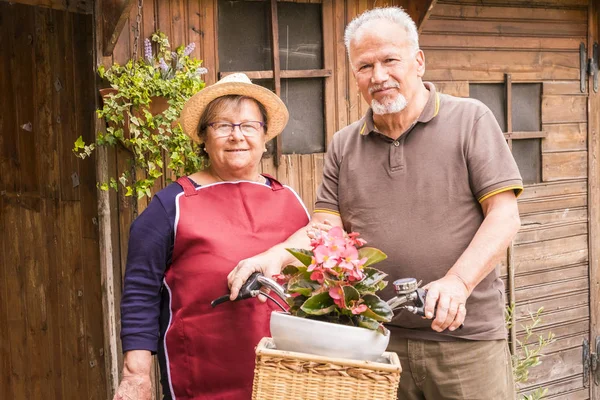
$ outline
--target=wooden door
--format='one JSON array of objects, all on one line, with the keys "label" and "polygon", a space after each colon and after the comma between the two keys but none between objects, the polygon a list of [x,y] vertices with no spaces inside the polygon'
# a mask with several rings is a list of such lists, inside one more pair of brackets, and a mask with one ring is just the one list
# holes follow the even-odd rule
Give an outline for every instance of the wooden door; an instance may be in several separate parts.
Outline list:
[{"label": "wooden door", "polygon": [[79,163],[71,150],[79,134],[88,142],[93,138],[94,108],[92,42],[92,16],[0,1],[0,339],[0,398],[20,400],[105,399],[106,395],[98,240],[95,174],[93,163]]}]

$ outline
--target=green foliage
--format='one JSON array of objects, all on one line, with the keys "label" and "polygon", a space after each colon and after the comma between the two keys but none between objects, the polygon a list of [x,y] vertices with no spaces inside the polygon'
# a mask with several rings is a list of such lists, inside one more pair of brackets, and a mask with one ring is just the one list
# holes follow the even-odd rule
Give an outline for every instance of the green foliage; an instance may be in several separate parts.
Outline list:
[{"label": "green foliage", "polygon": [[[108,126],[105,134],[97,137],[95,143],[86,144],[80,136],[75,143],[73,151],[82,159],[90,156],[97,146],[115,146],[121,143],[133,153],[134,170],[143,172],[134,175],[123,173],[117,180],[124,187],[128,196],[135,194],[138,198],[151,195],[150,189],[163,174],[164,166],[164,155],[168,156],[167,168],[177,177],[195,172],[203,167],[204,161],[198,153],[198,148],[183,131],[177,120],[186,101],[205,86],[201,76],[206,70],[200,66],[202,61],[188,57],[194,45],[180,46],[172,53],[168,39],[162,32],[157,32],[145,41],[146,53],[144,59],[130,60],[123,66],[114,63],[108,70],[99,65],[98,74],[118,92],[105,96],[103,107],[97,111],[97,117],[106,119]],[[168,103],[167,109],[155,115],[149,111],[152,99],[158,97],[164,97]],[[104,190],[117,187],[115,179],[111,178],[111,183],[100,182],[99,187]],[[157,51],[152,52],[152,42]],[[130,134],[124,135],[128,127]]]},{"label": "green foliage", "polygon": [[[517,344],[518,348],[516,354],[512,354],[513,377],[516,384],[528,382],[530,369],[542,364],[542,350],[547,346],[555,341],[555,335],[551,332],[545,337],[541,335],[537,335],[537,339],[533,343],[531,338],[535,335],[534,330],[542,323],[541,314],[544,311],[542,306],[534,313],[529,312],[530,323],[522,326],[525,331],[525,337],[521,340],[517,340]],[[543,398],[546,394],[548,390],[545,388],[538,388],[534,391],[521,397],[520,400],[538,400]],[[505,318],[508,329],[513,328],[514,304],[507,307]]]}]

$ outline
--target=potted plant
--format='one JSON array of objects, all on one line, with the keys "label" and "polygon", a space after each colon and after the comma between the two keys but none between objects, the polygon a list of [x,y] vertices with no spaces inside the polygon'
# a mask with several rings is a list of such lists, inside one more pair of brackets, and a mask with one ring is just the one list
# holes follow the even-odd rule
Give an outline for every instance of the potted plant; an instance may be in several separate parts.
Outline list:
[{"label": "potted plant", "polygon": [[150,189],[158,178],[163,175],[165,154],[167,161],[166,166],[177,177],[194,172],[202,168],[204,160],[199,154],[198,148],[183,132],[177,121],[184,104],[190,97],[206,85],[200,76],[208,71],[201,66],[202,61],[189,57],[196,44],[182,45],[172,52],[167,36],[158,30],[144,42],[144,59],[129,60],[125,65],[113,64],[110,68],[98,67],[98,73],[111,87],[100,90],[103,100],[102,108],[97,111],[98,117],[107,120],[106,134],[98,134],[94,143],[85,143],[80,136],[75,143],[73,150],[77,156],[83,159],[89,156],[97,146],[115,146],[121,144],[131,151],[133,163],[137,173],[133,176],[125,171],[119,178],[112,177],[109,182],[100,182],[99,187],[105,191],[110,187],[117,189],[117,179],[126,190],[125,195],[138,197],[151,196]]},{"label": "potted plant", "polygon": [[289,314],[274,311],[271,318],[271,334],[278,349],[336,357],[364,360],[377,360],[385,350],[389,341],[389,332],[382,323],[391,321],[393,312],[388,304],[375,293],[386,287],[386,274],[370,266],[388,257],[378,249],[363,246],[366,242],[356,233],[347,234],[339,227],[334,227],[327,231],[315,229],[308,232],[311,239],[311,250],[297,249],[287,249],[302,265],[285,267],[277,278],[291,296],[287,301],[290,307]]}]

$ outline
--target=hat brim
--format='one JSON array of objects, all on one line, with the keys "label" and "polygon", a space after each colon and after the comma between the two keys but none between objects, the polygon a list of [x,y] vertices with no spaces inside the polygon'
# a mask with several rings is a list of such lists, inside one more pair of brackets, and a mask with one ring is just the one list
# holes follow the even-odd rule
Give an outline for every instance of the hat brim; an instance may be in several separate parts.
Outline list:
[{"label": "hat brim", "polygon": [[214,100],[225,95],[237,95],[246,96],[255,99],[264,106],[267,114],[267,125],[266,140],[268,141],[282,132],[288,122],[289,114],[287,108],[283,102],[276,94],[269,90],[256,84],[237,82],[227,82],[212,85],[204,88],[190,98],[184,106],[180,116],[180,123],[185,133],[195,142],[199,144],[203,142],[198,133],[198,125],[201,117],[207,105]]}]

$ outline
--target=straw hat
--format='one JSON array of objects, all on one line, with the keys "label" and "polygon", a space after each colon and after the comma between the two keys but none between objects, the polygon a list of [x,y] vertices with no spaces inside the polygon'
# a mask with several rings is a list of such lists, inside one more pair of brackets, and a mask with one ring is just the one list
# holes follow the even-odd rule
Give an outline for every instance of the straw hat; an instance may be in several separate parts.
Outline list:
[{"label": "straw hat", "polygon": [[289,116],[288,110],[283,102],[276,94],[269,90],[256,84],[252,84],[251,80],[243,73],[236,73],[226,76],[214,84],[201,90],[190,98],[185,104],[180,117],[180,122],[185,133],[189,136],[197,143],[202,143],[202,139],[198,136],[198,125],[202,114],[209,103],[215,99],[227,95],[239,95],[251,97],[263,105],[266,109],[268,130],[267,129],[266,140],[269,140],[281,133],[287,124]]}]

